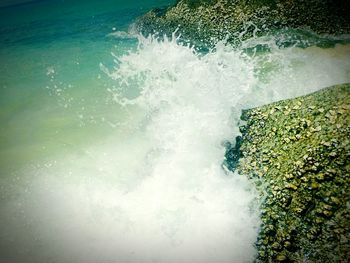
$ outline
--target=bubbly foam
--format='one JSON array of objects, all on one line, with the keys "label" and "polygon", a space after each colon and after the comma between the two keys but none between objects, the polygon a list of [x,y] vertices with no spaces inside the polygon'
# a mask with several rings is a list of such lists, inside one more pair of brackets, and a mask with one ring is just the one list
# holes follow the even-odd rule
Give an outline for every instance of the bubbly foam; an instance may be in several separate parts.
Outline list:
[{"label": "bubbly foam", "polygon": [[[117,59],[118,66],[108,73],[117,83],[111,91],[115,101],[131,112],[129,122],[117,127],[116,135],[40,166],[34,167],[19,196],[10,197],[2,225],[22,226],[22,234],[15,233],[14,227],[2,231],[4,236],[27,236],[14,244],[19,248],[19,259],[29,258],[39,263],[52,258],[57,262],[252,262],[256,252],[254,246],[260,224],[256,196],[253,187],[244,176],[226,171],[222,166],[225,150],[223,142],[227,140],[232,141],[238,133],[238,123],[241,109],[284,98],[305,94],[330,85],[350,81],[350,54],[348,46],[339,46],[333,49],[309,48],[305,49],[291,48],[281,49],[269,42],[271,52],[251,54],[219,44],[215,51],[200,55],[192,48],[178,44],[175,38],[162,41],[140,37],[138,50]],[[19,210],[17,219],[12,218]]]}]

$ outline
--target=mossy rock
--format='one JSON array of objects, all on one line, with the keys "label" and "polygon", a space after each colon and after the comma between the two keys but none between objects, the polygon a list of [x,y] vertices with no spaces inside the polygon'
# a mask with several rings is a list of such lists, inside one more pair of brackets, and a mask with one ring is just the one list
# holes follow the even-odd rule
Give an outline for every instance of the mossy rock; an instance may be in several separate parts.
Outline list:
[{"label": "mossy rock", "polygon": [[255,35],[261,35],[276,29],[291,28],[302,28],[311,30],[317,33],[338,34],[350,33],[350,2],[345,0],[330,1],[322,0],[292,0],[288,1],[280,0],[250,0],[246,1],[240,0],[179,0],[174,6],[167,8],[165,12],[160,13],[155,10],[149,12],[139,19],[136,23],[137,29],[144,34],[157,33],[170,35],[176,30],[181,33],[184,39],[188,39],[192,41],[209,45],[216,43],[219,40],[225,39],[232,44]]},{"label": "mossy rock", "polygon": [[349,262],[350,256],[350,83],[327,88],[309,95],[293,99],[281,101],[264,106],[244,111],[242,117],[247,123],[241,128],[242,136],[238,169],[239,173],[246,175],[255,182],[263,197],[262,208],[262,226],[257,244],[259,255],[255,262]]}]

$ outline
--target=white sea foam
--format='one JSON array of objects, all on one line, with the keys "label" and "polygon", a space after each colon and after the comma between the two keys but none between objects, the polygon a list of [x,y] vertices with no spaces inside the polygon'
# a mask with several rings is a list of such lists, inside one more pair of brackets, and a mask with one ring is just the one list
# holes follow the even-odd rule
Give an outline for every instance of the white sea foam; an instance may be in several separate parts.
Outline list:
[{"label": "white sea foam", "polygon": [[112,37],[120,39],[130,39],[137,38],[137,35],[134,34],[129,32],[121,31],[117,31],[107,34],[108,37]]},{"label": "white sea foam", "polygon": [[[350,54],[348,45],[326,50],[318,48],[300,49],[296,48],[280,49],[269,43],[272,49],[271,53],[249,56],[237,50],[218,44],[216,51],[205,55],[199,55],[191,48],[177,44],[175,39],[160,41],[150,38],[141,38],[138,51],[118,58],[118,65],[108,73],[116,82],[116,88],[111,90],[115,100],[130,112],[131,119],[122,126],[117,126],[115,134],[102,142],[90,145],[39,167],[34,167],[28,182],[23,184],[27,190],[12,198],[5,210],[8,217],[3,217],[3,225],[21,226],[22,234],[10,233],[15,227],[3,231],[3,236],[27,236],[14,243],[19,249],[18,258],[41,262],[105,262],[252,262],[256,252],[254,247],[259,225],[259,212],[256,208],[256,193],[245,177],[225,171],[222,167],[225,150],[222,144],[225,140],[233,140],[238,133],[238,120],[240,109],[280,99],[300,95],[334,84],[350,81]],[[13,214],[19,215],[13,220]]]}]

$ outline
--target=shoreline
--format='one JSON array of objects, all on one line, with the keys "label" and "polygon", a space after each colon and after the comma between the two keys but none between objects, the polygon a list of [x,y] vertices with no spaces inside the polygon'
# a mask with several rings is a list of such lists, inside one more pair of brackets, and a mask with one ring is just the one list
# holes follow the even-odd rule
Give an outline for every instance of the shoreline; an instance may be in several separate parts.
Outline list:
[{"label": "shoreline", "polygon": [[259,252],[256,262],[311,262],[345,262],[350,256],[350,207],[350,142],[350,84],[343,84],[330,87],[305,96],[284,100],[241,112],[246,125],[240,127],[243,136],[237,140],[241,142],[238,152],[237,146],[227,153],[228,159],[232,153],[240,156],[237,169],[240,174],[247,175],[254,182],[264,199],[262,206],[262,225],[258,240],[256,244]]}]

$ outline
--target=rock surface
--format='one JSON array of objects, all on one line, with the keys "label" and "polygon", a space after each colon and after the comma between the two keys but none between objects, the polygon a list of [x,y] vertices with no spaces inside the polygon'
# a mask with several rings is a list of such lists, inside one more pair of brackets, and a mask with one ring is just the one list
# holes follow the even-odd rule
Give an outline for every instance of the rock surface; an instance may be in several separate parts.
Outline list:
[{"label": "rock surface", "polygon": [[175,6],[169,8],[155,9],[146,14],[136,22],[137,29],[146,35],[157,32],[170,35],[178,28],[185,39],[197,40],[197,42],[214,43],[218,40],[226,39],[231,43],[256,35],[263,34],[275,29],[279,29],[287,27],[292,28],[302,28],[309,29],[317,33],[341,34],[346,33],[350,33],[350,2],[346,0],[336,0],[332,1],[322,0],[250,0],[246,1],[240,0],[178,0]]},{"label": "rock surface", "polygon": [[[257,245],[259,254],[256,262],[349,262],[350,256],[350,84],[345,84],[324,89],[320,91],[306,96],[274,103],[253,109],[244,111],[241,118],[247,122],[244,126],[240,127],[242,134],[240,149],[240,158],[237,169],[242,174],[249,175],[255,182],[263,197],[262,210],[262,225]],[[232,152],[228,151],[227,156],[229,161]],[[237,154],[237,149],[233,148],[234,154]]]},{"label": "rock surface", "polygon": [[[306,96],[274,103],[242,112],[242,118],[247,123],[240,128],[243,137],[237,138],[235,146],[227,151],[227,165],[231,170],[236,169],[242,174],[249,176],[255,183],[262,196],[262,226],[256,245],[258,249],[257,262],[349,262],[350,256],[350,83],[327,88]],[[285,28],[304,29],[313,31],[319,34],[339,34],[350,33],[350,2],[345,0],[287,0],[178,0],[175,6],[152,10],[136,22],[136,28],[145,35],[156,33],[171,35],[176,29],[184,38],[200,44],[209,45],[215,44],[219,40],[226,39],[229,43],[234,44],[256,35],[268,33]]]}]

